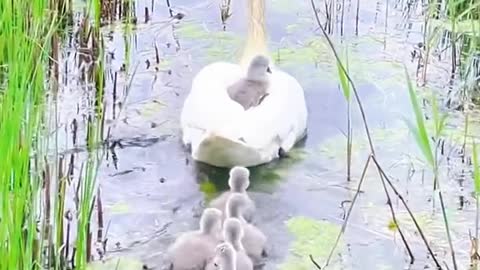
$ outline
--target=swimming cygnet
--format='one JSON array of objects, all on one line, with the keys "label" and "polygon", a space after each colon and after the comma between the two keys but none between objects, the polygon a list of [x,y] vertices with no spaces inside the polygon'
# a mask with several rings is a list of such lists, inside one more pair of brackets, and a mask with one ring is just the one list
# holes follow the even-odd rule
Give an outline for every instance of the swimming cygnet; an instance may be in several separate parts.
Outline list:
[{"label": "swimming cygnet", "polygon": [[226,208],[227,218],[237,218],[242,224],[244,235],[241,242],[247,254],[252,260],[254,264],[259,264],[262,260],[262,258],[266,256],[266,246],[267,238],[262,231],[253,225],[249,223],[247,223],[243,217],[243,210],[248,201],[246,195],[239,193],[232,193],[228,199]]},{"label": "swimming cygnet", "polygon": [[230,188],[230,191],[225,192],[215,199],[210,203],[210,207],[212,207],[221,210],[223,213],[223,219],[226,215],[225,209],[227,201],[229,197],[232,193],[238,193],[245,194],[247,198],[246,205],[243,212],[243,217],[247,222],[251,222],[253,219],[253,215],[255,211],[255,205],[253,201],[249,197],[246,190],[247,190],[250,184],[250,179],[249,181],[250,174],[249,170],[245,167],[235,166],[230,170],[228,184]]},{"label": "swimming cygnet", "polygon": [[272,73],[269,64],[269,59],[262,55],[256,55],[251,61],[248,68],[246,77],[242,78],[226,89],[230,98],[240,104],[246,111],[251,107],[259,105],[268,94],[269,82],[268,73]]},{"label": "swimming cygnet", "polygon": [[187,232],[178,237],[176,240],[168,250],[167,258],[170,263],[170,270],[203,270],[209,261],[211,261],[215,255],[215,248],[219,241],[218,236],[221,226],[221,219],[222,213],[218,209],[210,208],[204,209],[204,211],[200,220],[200,229],[196,231]]},{"label": "swimming cygnet", "polygon": [[236,218],[227,218],[224,223],[223,228],[223,235],[224,241],[231,244],[234,248],[237,253],[237,263],[236,261],[237,270],[253,270],[253,264],[251,260],[248,256],[241,242],[244,236],[244,232],[242,226],[242,224],[240,220]]}]

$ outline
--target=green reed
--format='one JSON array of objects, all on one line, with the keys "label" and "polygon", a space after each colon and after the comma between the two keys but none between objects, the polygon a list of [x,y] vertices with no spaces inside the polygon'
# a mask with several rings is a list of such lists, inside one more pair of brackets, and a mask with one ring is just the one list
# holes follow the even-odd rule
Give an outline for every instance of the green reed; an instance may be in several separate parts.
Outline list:
[{"label": "green reed", "polygon": [[343,95],[347,103],[347,135],[346,133],[347,139],[346,143],[347,167],[347,181],[351,181],[351,172],[352,150],[353,141],[352,134],[353,136],[351,121],[351,94],[350,83],[347,78],[348,66],[348,46],[345,49],[345,64],[346,72],[342,69],[339,61],[337,61],[337,68],[339,80]]},{"label": "green reed", "polygon": [[[84,269],[91,258],[92,237],[91,226],[91,222],[97,187],[97,173],[104,153],[103,149],[98,147],[99,142],[103,141],[104,111],[104,48],[102,36],[100,32],[101,14],[101,0],[89,0],[89,7],[93,7],[93,17],[94,21],[92,34],[93,42],[94,59],[93,76],[94,98],[89,106],[93,109],[87,120],[86,147],[87,145],[87,158],[84,169],[82,173],[82,179],[78,186],[79,202],[75,262],[76,267],[80,269]],[[88,19],[91,14],[87,14]],[[92,8],[87,9],[92,11]]]},{"label": "green reed", "polygon": [[475,246],[475,251],[477,255],[478,253],[478,244],[479,230],[480,208],[480,201],[479,203],[480,195],[480,162],[478,154],[477,144],[476,144],[475,140],[472,140],[472,144],[473,152],[472,156],[473,162],[473,174],[474,186],[476,205],[476,211],[475,232],[475,240],[477,243]]},{"label": "green reed", "polygon": [[[410,101],[415,117],[415,123],[407,122],[409,128],[415,139],[415,140],[423,155],[433,172],[434,176],[434,190],[438,192],[447,238],[449,244],[452,261],[454,269],[458,269],[452,240],[446,210],[439,179],[439,158],[437,152],[438,147],[440,143],[441,135],[444,130],[447,116],[439,111],[436,98],[433,94],[431,99],[432,105],[432,117],[434,126],[433,137],[427,129],[422,109],[421,109],[415,89],[406,69],[405,70]],[[433,148],[430,143],[432,137],[435,144]]]},{"label": "green reed", "polygon": [[49,233],[44,231],[37,232],[37,222],[40,218],[40,224],[46,220],[41,204],[43,183],[42,171],[44,165],[39,161],[34,162],[34,157],[42,154],[36,151],[40,147],[41,142],[40,133],[44,109],[45,89],[45,73],[43,69],[47,64],[50,38],[55,30],[56,16],[48,11],[48,0],[28,1],[0,1],[0,142],[0,151],[2,158],[0,165],[0,238],[0,258],[0,269],[40,269],[47,260],[41,250],[42,237]]},{"label": "green reed", "polygon": [[[69,269],[68,246],[73,244],[75,251],[75,265],[77,269],[84,269],[89,257],[89,246],[90,222],[96,186],[96,177],[101,158],[98,151],[92,147],[101,140],[103,129],[103,44],[99,45],[100,56],[96,62],[96,83],[98,107],[90,117],[87,126],[87,144],[89,148],[87,160],[79,178],[79,209],[72,216],[78,219],[76,242],[65,240],[65,214],[66,189],[68,185],[67,176],[63,172],[63,158],[58,155],[58,146],[49,151],[49,136],[57,131],[50,130],[48,115],[47,94],[50,87],[53,92],[51,96],[55,96],[55,76],[47,76],[48,64],[58,65],[54,56],[58,54],[58,30],[62,19],[71,8],[71,1],[34,0],[0,1],[0,151],[2,158],[0,165],[0,243],[0,270],[21,269]],[[100,37],[97,15],[95,23],[97,37]],[[100,5],[100,0],[91,0],[89,4]],[[54,135],[55,145],[59,139]]]}]

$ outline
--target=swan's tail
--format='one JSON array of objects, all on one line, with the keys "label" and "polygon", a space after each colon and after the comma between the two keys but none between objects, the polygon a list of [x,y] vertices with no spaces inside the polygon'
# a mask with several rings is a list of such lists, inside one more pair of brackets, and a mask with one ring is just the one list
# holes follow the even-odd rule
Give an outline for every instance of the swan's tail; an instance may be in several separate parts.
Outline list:
[{"label": "swan's tail", "polygon": [[234,166],[243,166],[248,167],[258,165],[269,161],[269,157],[263,156],[262,151],[246,143],[240,138],[236,140],[223,136],[213,132],[207,132],[200,141],[192,146],[192,156],[195,160],[207,163],[219,167],[226,167],[230,168]]}]

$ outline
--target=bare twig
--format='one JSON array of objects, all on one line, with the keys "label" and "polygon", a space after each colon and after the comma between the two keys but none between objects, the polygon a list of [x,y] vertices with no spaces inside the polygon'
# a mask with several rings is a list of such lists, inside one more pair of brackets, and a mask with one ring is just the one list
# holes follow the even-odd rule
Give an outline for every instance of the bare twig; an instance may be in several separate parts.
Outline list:
[{"label": "bare twig", "polygon": [[355,32],[358,37],[359,21],[359,12],[360,4],[360,0],[357,0],[356,11],[356,25]]},{"label": "bare twig", "polygon": [[351,181],[351,175],[352,157],[353,137],[353,128],[351,124],[351,103],[350,99],[348,99],[347,104],[347,181]]},{"label": "bare twig", "polygon": [[317,268],[317,269],[321,270],[322,269],[320,265],[316,262],[311,254],[310,253],[309,257],[311,261]]},{"label": "bare twig", "polygon": [[364,180],[369,164],[370,164],[371,157],[370,154],[366,161],[361,177],[358,184],[357,189],[346,215],[340,231],[333,246],[325,263],[324,267],[328,266],[333,255],[334,251],[336,248],[342,235],[344,234],[349,218],[359,194],[360,194],[360,190]]},{"label": "bare twig", "polygon": [[392,183],[389,178],[378,163],[375,157],[376,156],[372,156],[373,160],[375,163],[378,169],[395,194],[400,200],[406,209],[415,225],[427,249],[436,265],[438,269],[443,269],[440,264],[432,250],[422,230],[413,214],[408,205],[401,194],[398,191]]},{"label": "bare twig", "polygon": [[444,223],[447,235],[449,245],[451,253],[452,262],[453,264],[454,270],[457,270],[458,268],[454,249],[450,231],[449,224],[446,213],[446,210],[443,198],[442,192],[443,191],[439,190],[439,200],[441,205],[443,220],[444,218]]},{"label": "bare twig", "polygon": [[410,248],[408,244],[405,236],[399,225],[392,203],[392,201],[385,182],[388,181],[389,185],[393,185],[391,183],[382,172],[379,165],[376,160],[374,156],[372,154],[372,157],[374,160],[377,166],[379,173],[379,175],[382,180],[382,186],[386,195],[387,199],[387,204],[389,207],[391,214],[393,222],[395,225],[406,248],[410,258],[410,264],[413,264],[415,259],[413,253]]}]

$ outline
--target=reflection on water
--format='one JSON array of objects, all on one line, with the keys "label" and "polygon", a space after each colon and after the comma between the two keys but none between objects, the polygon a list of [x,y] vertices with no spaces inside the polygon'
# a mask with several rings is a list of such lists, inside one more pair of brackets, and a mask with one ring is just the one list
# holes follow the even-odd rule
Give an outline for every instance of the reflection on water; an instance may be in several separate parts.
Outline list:
[{"label": "reflection on water", "polygon": [[[99,177],[108,228],[108,255],[133,257],[150,267],[160,267],[167,247],[178,233],[196,228],[199,216],[208,197],[227,188],[228,171],[192,161],[180,140],[179,114],[193,77],[202,66],[217,60],[237,61],[247,31],[245,1],[233,1],[232,16],[227,20],[224,32],[217,1],[170,1],[173,16],[180,12],[186,16],[180,20],[171,18],[165,1],[155,2],[148,23],[143,23],[144,6],[152,3],[137,2],[138,23],[129,34],[118,24],[104,26],[104,33],[110,37],[106,49],[112,55],[107,70],[107,115],[116,125],[111,132],[110,151],[99,173]],[[304,88],[309,110],[308,136],[287,158],[251,169],[251,195],[258,206],[255,221],[269,238],[270,255],[265,269],[277,269],[279,265],[288,266],[292,256],[308,261],[308,251],[316,254],[320,263],[324,261],[323,252],[299,245],[299,236],[290,232],[286,222],[292,218],[305,216],[339,228],[345,210],[341,207],[352,198],[367,154],[361,120],[355,106],[353,114],[354,137],[353,183],[345,182],[345,149],[346,105],[338,84],[335,63],[328,48],[316,29],[308,1],[293,4],[286,0],[270,0],[266,8],[266,28],[269,38],[269,50],[278,65],[299,79]],[[414,39],[422,36],[410,36],[405,43],[404,30],[393,29],[402,19],[393,7],[386,17],[384,2],[362,1],[359,37],[355,36],[355,1],[346,1],[344,37],[336,40],[339,45],[349,43],[349,63],[366,110],[382,163],[389,172],[398,177],[396,184],[419,215],[433,247],[446,258],[446,247],[439,215],[431,216],[432,183],[418,157],[418,151],[400,119],[411,116],[401,62],[408,58]],[[332,261],[340,269],[398,269],[407,264],[408,259],[396,232],[389,229],[391,218],[374,168],[368,172],[365,185],[343,240],[345,244]],[[454,238],[460,260],[467,265],[468,258],[467,228],[473,228],[473,205],[468,203],[461,211],[454,211],[460,187],[453,181],[446,191],[451,212]],[[399,218],[404,221],[416,257],[415,270],[432,263],[402,208],[398,208]],[[65,92],[59,108],[64,116],[76,115],[73,109],[82,98]],[[122,90],[129,78],[121,68],[127,62],[137,68],[129,93]],[[417,172],[407,180],[407,175],[412,166]],[[385,17],[391,21],[385,34]],[[130,51],[125,55],[126,44],[130,44]],[[115,91],[113,81],[119,82]]]}]

